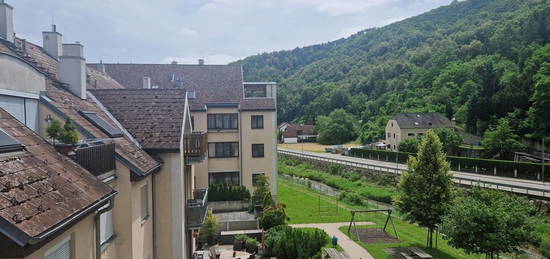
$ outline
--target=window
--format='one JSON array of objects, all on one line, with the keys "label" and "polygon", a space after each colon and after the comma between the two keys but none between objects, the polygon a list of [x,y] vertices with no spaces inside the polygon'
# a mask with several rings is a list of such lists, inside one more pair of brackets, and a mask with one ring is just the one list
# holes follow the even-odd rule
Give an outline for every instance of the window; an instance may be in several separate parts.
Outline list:
[{"label": "window", "polygon": [[264,144],[252,144],[252,157],[264,157]]},{"label": "window", "polygon": [[9,152],[19,151],[23,149],[23,145],[18,141],[11,136],[2,129],[0,127],[0,153]]},{"label": "window", "polygon": [[390,138],[391,138],[391,133],[387,133],[387,137]]},{"label": "window", "polygon": [[140,191],[141,193],[141,209],[140,207],[141,217],[142,221],[145,221],[148,217],[148,186],[149,185],[145,184],[141,187]]},{"label": "window", "polygon": [[234,185],[239,185],[239,172],[209,172],[209,185],[211,184],[224,183],[228,183]]},{"label": "window", "polygon": [[264,128],[263,119],[263,115],[252,115],[251,118],[251,128],[254,129],[262,129]]},{"label": "window", "polygon": [[214,143],[209,143],[208,154],[209,154],[209,158],[215,158],[234,157],[238,157],[239,155],[239,143],[237,142],[212,142]]},{"label": "window", "polygon": [[396,134],[394,132],[393,134],[393,138],[396,138]]},{"label": "window", "polygon": [[238,114],[208,114],[207,119],[208,129],[210,130],[215,129],[213,130],[220,129],[238,129]]},{"label": "window", "polygon": [[408,136],[415,136],[415,133],[408,133]]},{"label": "window", "polygon": [[257,181],[259,176],[265,175],[265,173],[263,172],[255,172],[257,173],[253,173],[252,176],[252,184],[253,186],[257,186]]},{"label": "window", "polygon": [[193,125],[195,125],[194,116],[191,116],[191,127],[194,131],[195,130],[195,126]]},{"label": "window", "polygon": [[246,85],[245,88],[245,98],[250,98],[267,97],[267,94],[266,85]]},{"label": "window", "polygon": [[[106,243],[110,240],[113,235],[113,227],[112,210],[110,210],[100,215],[100,244],[102,245]],[[110,205],[106,204],[102,209]]]},{"label": "window", "polygon": [[47,251],[45,254],[45,259],[70,259],[71,257],[71,252],[70,241],[71,241],[70,237],[67,237],[67,238]]},{"label": "window", "polygon": [[114,127],[108,123],[102,118],[94,112],[80,111],[79,112],[80,114],[94,125],[112,138],[122,137],[122,131],[116,127]]}]

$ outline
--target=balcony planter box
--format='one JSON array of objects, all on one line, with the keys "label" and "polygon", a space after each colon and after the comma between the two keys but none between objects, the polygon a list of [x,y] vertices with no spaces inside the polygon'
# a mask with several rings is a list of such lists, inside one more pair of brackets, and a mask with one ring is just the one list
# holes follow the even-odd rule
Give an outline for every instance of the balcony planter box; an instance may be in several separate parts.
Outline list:
[{"label": "balcony planter box", "polygon": [[74,145],[70,144],[59,143],[55,143],[54,148],[60,153],[67,156],[72,155],[74,155],[75,147]]}]

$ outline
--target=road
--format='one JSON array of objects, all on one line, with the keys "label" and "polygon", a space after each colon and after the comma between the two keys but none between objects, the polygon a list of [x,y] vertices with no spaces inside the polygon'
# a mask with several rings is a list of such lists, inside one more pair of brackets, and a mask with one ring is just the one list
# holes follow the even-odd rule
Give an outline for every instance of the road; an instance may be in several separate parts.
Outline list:
[{"label": "road", "polygon": [[[338,229],[340,227],[349,225],[349,222],[342,222],[340,223],[323,223],[301,224],[291,224],[290,226],[298,228],[316,228],[324,230],[330,237],[336,236],[338,239],[338,243],[349,257],[353,259],[374,259],[374,257],[370,254],[362,247],[352,240]],[[375,224],[370,222],[357,222],[357,225],[370,225]]]},{"label": "road", "polygon": [[[542,182],[522,179],[495,176],[461,172],[455,171],[451,171],[454,182],[463,185],[479,185],[483,187],[502,190],[525,195],[535,196],[544,199],[550,199],[550,184],[543,184]],[[300,151],[278,148],[278,153],[284,154],[300,158],[312,159],[361,168],[378,170],[398,174],[407,169],[407,165],[389,162],[359,158],[327,153],[320,153],[305,151]]]}]

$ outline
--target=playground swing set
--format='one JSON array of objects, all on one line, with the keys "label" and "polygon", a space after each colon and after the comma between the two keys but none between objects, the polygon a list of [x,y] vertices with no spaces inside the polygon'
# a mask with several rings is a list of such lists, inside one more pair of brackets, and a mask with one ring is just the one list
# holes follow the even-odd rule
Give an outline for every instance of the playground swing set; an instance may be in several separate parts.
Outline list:
[{"label": "playground swing set", "polygon": [[[386,212],[387,216],[383,229],[381,229],[383,231],[379,231],[369,232],[365,231],[365,233],[362,233],[363,236],[368,238],[371,233],[373,238],[385,238],[374,233],[379,232],[383,232],[384,236],[390,239],[395,239],[388,234],[386,230],[389,222],[391,223],[396,239],[399,240],[399,237],[397,232],[391,215],[392,213],[392,209],[373,209],[371,210],[352,210],[351,213],[352,215],[348,229],[348,234],[351,238],[351,232],[353,227],[354,233],[357,237],[357,240],[363,242],[359,233],[359,229],[356,224],[356,214],[362,214],[382,212]],[[366,230],[368,229],[363,229]]]}]

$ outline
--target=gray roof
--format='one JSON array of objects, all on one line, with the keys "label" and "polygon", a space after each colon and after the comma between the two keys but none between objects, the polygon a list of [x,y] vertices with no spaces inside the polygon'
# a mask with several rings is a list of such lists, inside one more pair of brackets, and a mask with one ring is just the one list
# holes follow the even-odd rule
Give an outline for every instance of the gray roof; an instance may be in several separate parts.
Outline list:
[{"label": "gray roof", "polygon": [[402,129],[441,128],[448,128],[453,127],[452,122],[441,113],[433,112],[429,112],[427,113],[399,113],[392,117],[392,119],[397,121],[398,125]]}]

